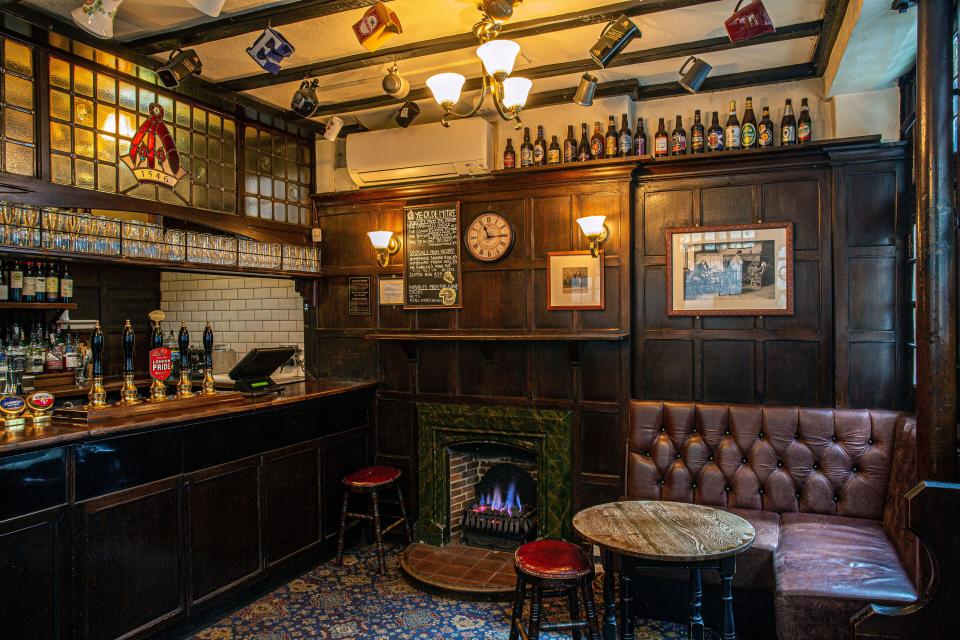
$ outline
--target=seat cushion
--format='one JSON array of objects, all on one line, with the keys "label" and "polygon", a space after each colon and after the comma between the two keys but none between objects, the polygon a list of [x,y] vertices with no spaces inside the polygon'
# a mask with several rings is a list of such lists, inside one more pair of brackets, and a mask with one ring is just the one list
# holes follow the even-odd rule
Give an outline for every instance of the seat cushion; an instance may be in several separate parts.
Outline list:
[{"label": "seat cushion", "polygon": [[522,545],[515,553],[515,565],[518,571],[536,577],[548,579],[571,579],[588,575],[593,569],[590,560],[584,551],[578,545],[558,540],[540,540]]},{"label": "seat cushion", "polygon": [[399,477],[401,473],[399,469],[393,467],[382,465],[375,465],[358,470],[347,475],[343,480],[345,485],[353,487],[376,487],[392,483]]},{"label": "seat cushion", "polygon": [[849,640],[853,637],[849,618],[869,603],[908,603],[917,599],[917,593],[901,563],[897,552],[878,521],[800,513],[784,513],[780,519],[780,545],[775,554],[776,589],[775,604],[779,640]]}]

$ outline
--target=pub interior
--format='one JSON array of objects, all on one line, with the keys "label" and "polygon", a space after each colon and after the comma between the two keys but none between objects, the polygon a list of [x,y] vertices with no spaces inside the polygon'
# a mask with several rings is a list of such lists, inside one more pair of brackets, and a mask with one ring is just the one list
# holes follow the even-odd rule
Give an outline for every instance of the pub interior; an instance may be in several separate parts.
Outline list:
[{"label": "pub interior", "polygon": [[13,0],[0,5],[0,637],[12,640],[199,639],[507,639],[938,640],[958,637],[957,275],[958,8],[952,0],[71,0]]}]

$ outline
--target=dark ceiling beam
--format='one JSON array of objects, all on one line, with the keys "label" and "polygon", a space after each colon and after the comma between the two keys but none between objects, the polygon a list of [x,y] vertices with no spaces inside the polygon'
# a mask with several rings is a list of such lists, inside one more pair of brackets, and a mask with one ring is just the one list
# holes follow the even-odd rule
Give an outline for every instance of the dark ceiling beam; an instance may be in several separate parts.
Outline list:
[{"label": "dark ceiling beam", "polygon": [[[477,46],[478,42],[473,33],[463,33],[404,45],[381,50],[374,54],[365,53],[284,69],[275,76],[265,73],[259,73],[219,83],[225,88],[236,92],[301,80],[307,77],[318,77],[358,69],[387,64],[397,61],[454,51]],[[641,3],[628,2],[554,16],[505,24],[502,36],[517,39],[596,24],[605,24],[622,14],[633,17],[711,3],[719,0],[650,0]]]},{"label": "dark ceiling beam", "polygon": [[829,61],[829,57],[835,46],[850,0],[827,0],[824,11],[823,24],[823,31],[814,54],[813,61],[818,76],[823,74]]},{"label": "dark ceiling beam", "polygon": [[[726,37],[715,38],[620,54],[606,68],[613,68],[702,54],[814,36],[820,32],[821,23],[816,21],[782,27],[775,33],[758,37],[748,41],[732,42]],[[595,63],[589,59],[516,70],[516,74],[532,80],[576,74],[597,70]],[[340,114],[391,105],[401,101],[386,95],[377,96],[321,106],[315,116]],[[421,87],[410,91],[405,100],[430,100],[433,96],[427,87]],[[464,93],[480,90],[482,85],[481,77],[474,77],[467,80],[463,88]]]},{"label": "dark ceiling beam", "polygon": [[125,45],[144,54],[153,54],[178,48],[206,43],[262,30],[268,26],[276,27],[372,6],[377,0],[302,0],[288,4],[253,10],[177,29],[125,41]]}]

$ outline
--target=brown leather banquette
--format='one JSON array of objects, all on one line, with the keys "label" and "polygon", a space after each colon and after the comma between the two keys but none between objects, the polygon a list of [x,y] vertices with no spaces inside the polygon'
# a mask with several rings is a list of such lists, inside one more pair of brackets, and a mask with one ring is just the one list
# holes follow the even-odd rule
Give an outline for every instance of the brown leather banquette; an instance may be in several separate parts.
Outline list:
[{"label": "brown leather banquette", "polygon": [[772,592],[779,640],[847,640],[854,637],[849,618],[869,603],[904,603],[916,600],[917,543],[907,531],[904,493],[916,483],[914,419],[896,412],[884,411],[668,403],[631,402],[626,481],[626,498],[693,502],[727,509],[749,520],[758,533],[754,546],[739,558],[734,586]]}]

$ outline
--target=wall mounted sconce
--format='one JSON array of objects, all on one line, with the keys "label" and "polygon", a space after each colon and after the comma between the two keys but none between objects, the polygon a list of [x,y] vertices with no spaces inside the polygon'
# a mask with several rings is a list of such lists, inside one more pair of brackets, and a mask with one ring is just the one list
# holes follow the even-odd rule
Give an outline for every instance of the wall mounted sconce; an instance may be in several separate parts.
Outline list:
[{"label": "wall mounted sconce", "polygon": [[601,215],[578,218],[576,221],[584,234],[590,241],[590,250],[593,257],[599,257],[599,247],[606,243],[610,236],[610,231],[605,222],[605,216]]},{"label": "wall mounted sconce", "polygon": [[400,243],[397,237],[390,231],[384,231],[372,231],[367,234],[370,239],[371,243],[377,252],[377,258],[378,264],[382,267],[388,267],[390,256],[397,254],[400,249]]}]

